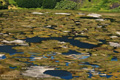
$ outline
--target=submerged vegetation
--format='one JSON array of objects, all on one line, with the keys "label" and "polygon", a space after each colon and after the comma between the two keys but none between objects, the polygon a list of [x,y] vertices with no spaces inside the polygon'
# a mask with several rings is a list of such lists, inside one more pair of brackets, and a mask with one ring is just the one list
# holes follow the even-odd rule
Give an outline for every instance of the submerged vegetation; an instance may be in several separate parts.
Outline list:
[{"label": "submerged vegetation", "polygon": [[35,79],[44,80],[63,80],[67,79],[74,80],[113,80],[120,79],[120,65],[119,63],[120,59],[119,55],[120,51],[120,41],[119,43],[120,37],[120,17],[119,13],[93,13],[77,11],[69,10],[33,10],[27,9],[21,10],[0,10],[0,27],[1,25],[0,32],[0,80],[9,79],[16,80],[37,80]]}]

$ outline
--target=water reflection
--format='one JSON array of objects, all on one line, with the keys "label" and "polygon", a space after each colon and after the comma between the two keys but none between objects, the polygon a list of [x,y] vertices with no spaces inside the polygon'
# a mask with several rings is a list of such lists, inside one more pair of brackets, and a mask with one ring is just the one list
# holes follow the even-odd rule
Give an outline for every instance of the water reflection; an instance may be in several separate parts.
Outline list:
[{"label": "water reflection", "polygon": [[98,46],[96,45],[87,43],[81,42],[78,40],[74,40],[74,37],[71,39],[70,40],[68,36],[64,36],[66,37],[56,37],[44,38],[36,37],[30,38],[26,38],[26,40],[25,38],[26,42],[30,42],[31,44],[31,42],[36,43],[40,42],[44,40],[56,40],[61,41],[68,42],[73,45],[81,48],[90,48],[88,49]]},{"label": "water reflection", "polygon": [[48,70],[44,72],[44,74],[48,74],[52,76],[59,77],[63,79],[72,79],[72,74],[70,72],[63,70]]},{"label": "water reflection", "polygon": [[0,52],[10,53],[8,54],[12,55],[16,53],[19,53],[14,49],[11,48],[16,46],[4,45],[2,46],[0,46]]}]

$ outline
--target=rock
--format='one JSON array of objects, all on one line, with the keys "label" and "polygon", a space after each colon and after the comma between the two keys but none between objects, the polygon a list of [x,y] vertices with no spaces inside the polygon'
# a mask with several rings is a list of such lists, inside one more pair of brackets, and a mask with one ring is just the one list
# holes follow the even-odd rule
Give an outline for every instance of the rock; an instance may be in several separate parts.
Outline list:
[{"label": "rock", "polygon": [[30,44],[25,43],[24,44],[20,44],[18,45],[24,46],[28,46]]},{"label": "rock", "polygon": [[57,52],[55,53],[59,54],[61,54],[63,53]]},{"label": "rock", "polygon": [[11,43],[22,44],[24,44],[24,41],[22,40],[13,40],[15,41],[11,41]]},{"label": "rock", "polygon": [[16,40],[10,41],[4,40],[0,42],[3,42],[1,43],[12,44],[18,44],[22,46],[26,46],[29,45],[24,42],[26,41],[21,40]]},{"label": "rock", "polygon": [[60,46],[63,48],[69,48],[66,46]]},{"label": "rock", "polygon": [[102,28],[104,26],[97,26],[97,28]]},{"label": "rock", "polygon": [[26,71],[22,73],[22,75],[27,76],[41,78],[47,78],[54,77],[43,73],[48,70],[54,70],[54,68],[50,68],[47,66],[32,66],[27,69],[29,70],[26,70]]},{"label": "rock", "polygon": [[69,31],[62,31],[66,33],[71,32]]},{"label": "rock", "polygon": [[109,45],[113,47],[120,47],[120,44],[118,43],[113,42],[109,42]]},{"label": "rock", "polygon": [[0,35],[3,35],[5,33],[0,33]]},{"label": "rock", "polygon": [[97,21],[104,21],[104,19],[94,19]]},{"label": "rock", "polygon": [[45,13],[37,12],[32,12],[32,14],[37,14],[41,15]]},{"label": "rock", "polygon": [[5,59],[6,58],[5,54],[0,54],[0,59]]},{"label": "rock", "polygon": [[102,76],[106,76],[107,75],[103,73],[99,74]]},{"label": "rock", "polygon": [[110,36],[110,38],[118,38],[118,36]]},{"label": "rock", "polygon": [[63,41],[57,43],[63,44],[67,43]]},{"label": "rock", "polygon": [[6,54],[0,54],[0,57],[4,56]]},{"label": "rock", "polygon": [[34,59],[42,59],[42,57],[34,57]]},{"label": "rock", "polygon": [[92,14],[89,14],[86,16],[98,18],[102,16],[102,15],[94,13],[90,13]]},{"label": "rock", "polygon": [[65,15],[71,15],[71,13],[56,13],[54,14]]},{"label": "rock", "polygon": [[8,44],[12,42],[5,40],[4,40],[3,39],[2,43],[7,43]]},{"label": "rock", "polygon": [[120,35],[120,32],[116,32],[116,34]]},{"label": "rock", "polygon": [[47,25],[49,26],[45,26],[49,28],[50,27],[52,27],[52,25]]}]

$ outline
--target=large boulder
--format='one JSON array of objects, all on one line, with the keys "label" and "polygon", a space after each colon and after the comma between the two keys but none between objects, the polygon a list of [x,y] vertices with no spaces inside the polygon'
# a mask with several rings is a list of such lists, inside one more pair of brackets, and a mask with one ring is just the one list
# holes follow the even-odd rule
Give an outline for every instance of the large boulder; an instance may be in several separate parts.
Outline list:
[{"label": "large boulder", "polygon": [[49,78],[53,76],[51,76],[43,73],[48,70],[54,70],[54,68],[50,68],[46,66],[32,66],[27,69],[29,70],[26,70],[26,71],[22,73],[22,75],[31,77],[42,78]]}]

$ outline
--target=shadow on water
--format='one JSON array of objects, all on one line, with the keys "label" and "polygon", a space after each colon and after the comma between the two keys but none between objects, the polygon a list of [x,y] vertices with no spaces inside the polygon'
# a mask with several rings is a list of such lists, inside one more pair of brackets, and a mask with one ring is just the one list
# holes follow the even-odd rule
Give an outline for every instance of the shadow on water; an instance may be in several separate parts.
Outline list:
[{"label": "shadow on water", "polygon": [[106,20],[110,20],[112,22],[116,22],[116,20],[112,18],[105,18]]},{"label": "shadow on water", "polygon": [[115,53],[120,53],[117,51],[112,51]]},{"label": "shadow on water", "polygon": [[79,18],[86,19],[97,19],[99,18],[93,17],[81,17]]},{"label": "shadow on water", "polygon": [[88,48],[88,49],[96,47],[97,45],[87,43],[81,42],[77,40],[74,40],[74,36],[72,39],[67,39],[70,37],[66,36],[64,37],[56,37],[44,38],[36,37],[30,38],[26,38],[26,40],[25,38],[26,42],[31,42],[29,43],[33,42],[31,43],[36,43],[40,42],[44,40],[56,40],[61,41],[68,42],[73,45],[81,48]]},{"label": "shadow on water", "polygon": [[72,79],[72,74],[70,72],[63,70],[48,70],[44,72],[44,74],[48,74],[52,76],[60,77],[60,78],[68,80],[68,79]]}]

